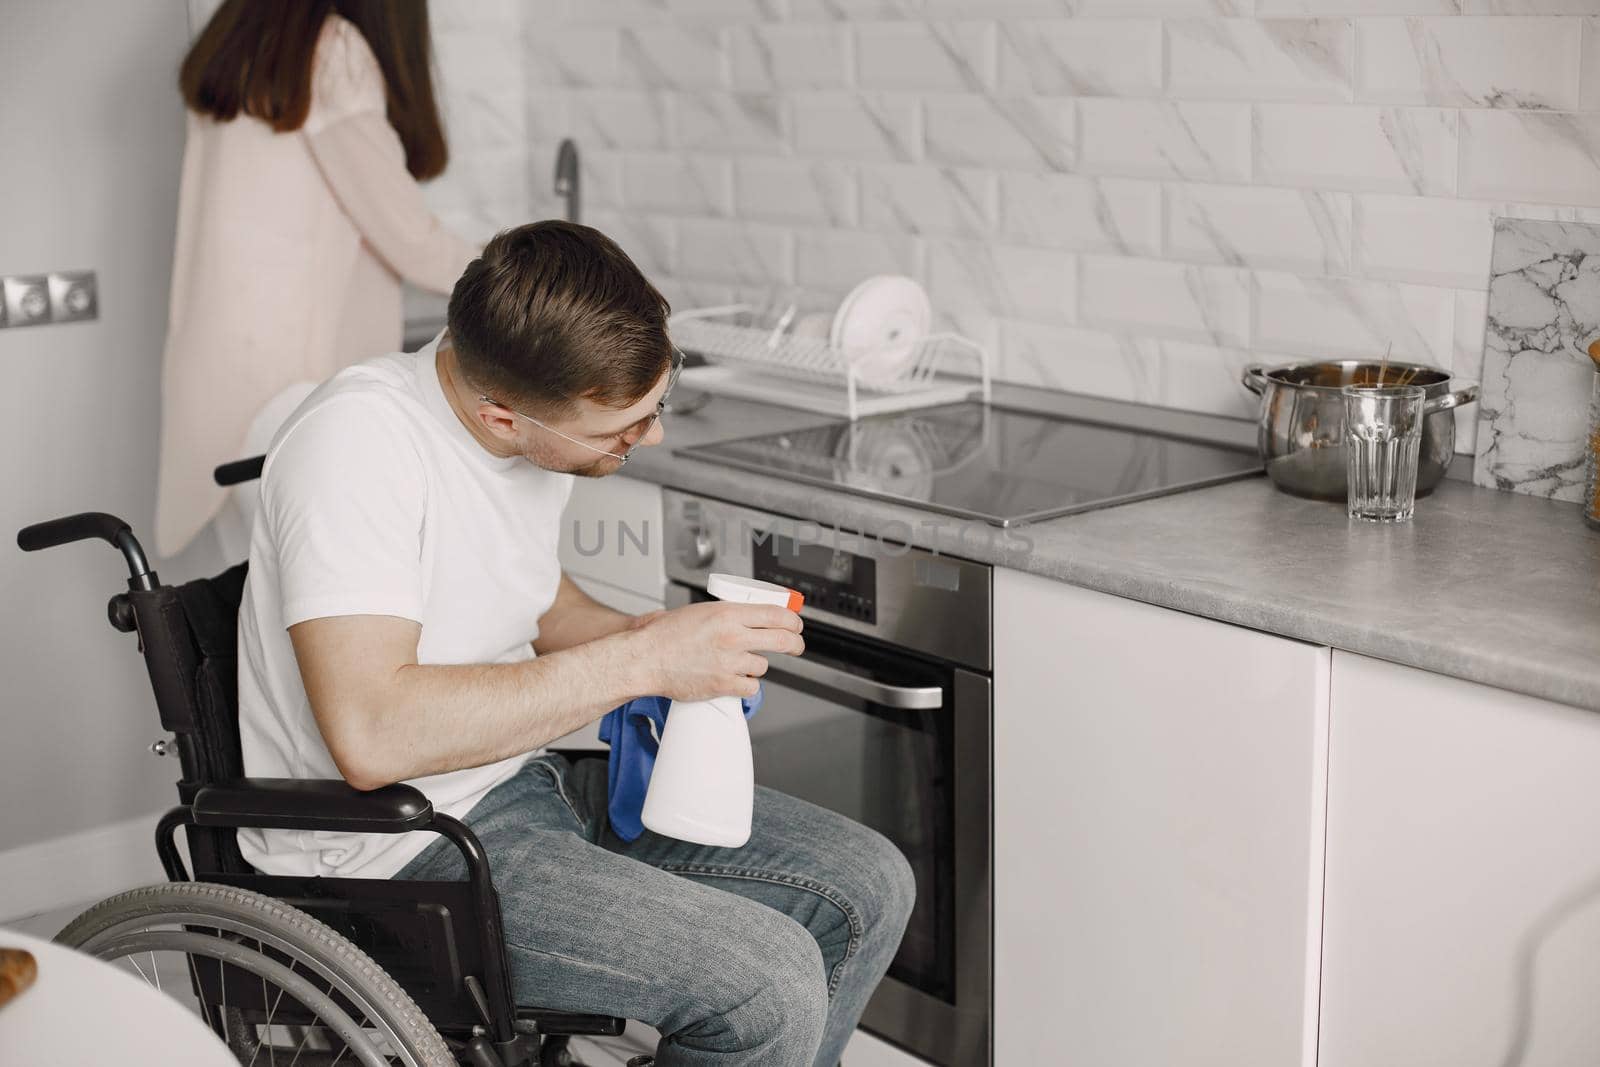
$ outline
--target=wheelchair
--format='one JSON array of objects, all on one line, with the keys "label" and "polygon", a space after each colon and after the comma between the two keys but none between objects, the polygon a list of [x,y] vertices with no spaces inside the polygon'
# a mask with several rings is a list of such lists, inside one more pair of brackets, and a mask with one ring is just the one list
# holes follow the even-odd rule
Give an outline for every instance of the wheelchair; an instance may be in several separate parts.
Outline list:
[{"label": "wheelchair", "polygon": [[[30,526],[18,532],[18,546],[29,552],[98,537],[119,548],[129,568],[128,588],[109,599],[108,620],[117,631],[137,634],[162,725],[175,739],[151,745],[157,755],[177,754],[181,768],[177,804],[158,821],[156,848],[169,882],[125,892],[91,907],[60,932],[55,940],[107,961],[126,963],[158,989],[163,982],[156,954],[169,961],[168,993],[175,973],[206,1022],[242,1063],[504,1067],[572,1065],[571,1036],[623,1034],[625,1020],[514,1004],[498,897],[481,843],[465,824],[434,809],[421,791],[402,783],[362,793],[341,780],[265,779],[244,777],[238,728],[236,634],[247,564],[177,586],[161,585],[128,523],[106,513],[82,513]],[[253,869],[239,852],[234,831],[241,827],[381,833],[431,832],[448,838],[464,859],[469,878],[462,882],[268,876]],[[216,482],[229,486],[258,478],[264,461],[258,457],[218,467]],[[193,872],[188,871],[174,839],[182,827]],[[636,1056],[629,1067],[646,1067],[651,1057]]]}]

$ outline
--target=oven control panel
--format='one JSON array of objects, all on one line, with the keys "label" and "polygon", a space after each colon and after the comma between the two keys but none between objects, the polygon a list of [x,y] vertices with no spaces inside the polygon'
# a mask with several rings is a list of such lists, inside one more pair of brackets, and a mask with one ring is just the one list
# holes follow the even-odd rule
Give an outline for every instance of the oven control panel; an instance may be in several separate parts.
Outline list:
[{"label": "oven control panel", "polygon": [[670,587],[703,593],[712,571],[751,577],[797,590],[806,598],[802,614],[841,630],[862,634],[886,643],[981,670],[992,666],[992,568],[987,564],[821,525],[814,521],[766,512],[729,502],[668,489],[663,492],[666,553],[664,571]]},{"label": "oven control panel", "polygon": [[793,538],[769,531],[751,532],[750,553],[752,576],[800,591],[808,604],[820,609],[868,623],[877,623],[876,567],[874,559],[821,543],[801,543]]}]

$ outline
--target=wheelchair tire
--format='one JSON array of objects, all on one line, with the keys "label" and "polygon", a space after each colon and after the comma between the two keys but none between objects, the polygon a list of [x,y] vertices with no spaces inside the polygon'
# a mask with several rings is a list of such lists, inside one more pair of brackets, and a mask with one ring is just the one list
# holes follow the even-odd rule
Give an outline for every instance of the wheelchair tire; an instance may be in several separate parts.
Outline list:
[{"label": "wheelchair tire", "polygon": [[402,1063],[416,1067],[458,1067],[458,1062],[438,1033],[399,984],[354,944],[307,913],[262,894],[218,884],[185,882],[155,885],[126,892],[96,904],[66,926],[54,941],[101,958],[120,958],[131,939],[148,938],[151,928],[170,926],[188,938],[219,936],[193,934],[195,928],[216,930],[255,942],[260,952],[248,951],[244,955],[261,957],[268,946],[290,958],[300,975],[311,974],[333,987],[363,1012],[365,1025],[375,1029]]}]

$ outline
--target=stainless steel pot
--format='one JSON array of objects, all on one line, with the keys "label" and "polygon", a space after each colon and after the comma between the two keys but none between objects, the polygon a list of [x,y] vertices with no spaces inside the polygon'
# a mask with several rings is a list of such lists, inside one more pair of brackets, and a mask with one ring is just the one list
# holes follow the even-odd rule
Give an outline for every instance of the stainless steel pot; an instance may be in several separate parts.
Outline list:
[{"label": "stainless steel pot", "polygon": [[1478,383],[1461,383],[1452,389],[1450,373],[1428,365],[1369,361],[1322,361],[1270,368],[1260,363],[1245,368],[1241,384],[1262,397],[1257,444],[1268,475],[1279,488],[1298,496],[1343,501],[1347,494],[1342,387],[1349,384],[1416,384],[1425,388],[1425,416],[1417,476],[1417,496],[1431,492],[1442,479],[1454,455],[1455,425],[1452,409],[1478,399]]}]

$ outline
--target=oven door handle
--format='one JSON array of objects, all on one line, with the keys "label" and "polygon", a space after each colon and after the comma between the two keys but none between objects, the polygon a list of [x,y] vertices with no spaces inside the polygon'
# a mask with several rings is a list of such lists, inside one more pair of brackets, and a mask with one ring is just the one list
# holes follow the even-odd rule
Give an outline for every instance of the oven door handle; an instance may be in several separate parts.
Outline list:
[{"label": "oven door handle", "polygon": [[780,678],[785,675],[819,684],[839,692],[891,708],[925,710],[940,709],[944,702],[944,692],[940,686],[900,686],[869,679],[815,660],[779,654],[769,656],[769,674]]}]

